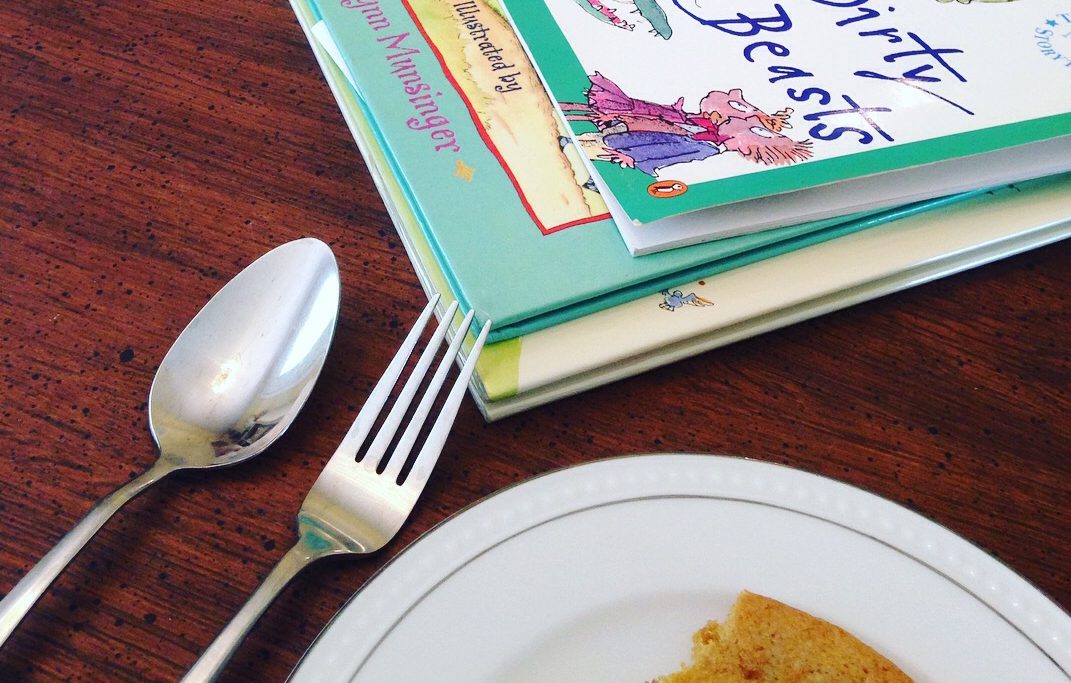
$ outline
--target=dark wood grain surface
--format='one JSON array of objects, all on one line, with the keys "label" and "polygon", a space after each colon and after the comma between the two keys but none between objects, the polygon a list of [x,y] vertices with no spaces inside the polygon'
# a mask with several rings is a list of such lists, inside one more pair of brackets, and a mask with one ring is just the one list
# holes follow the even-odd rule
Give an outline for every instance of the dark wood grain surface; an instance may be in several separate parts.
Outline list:
[{"label": "dark wood grain surface", "polygon": [[[29,0],[0,3],[0,558],[0,592],[5,593],[97,500],[155,460],[146,414],[147,393],[157,365],[179,331],[214,292],[256,256],[293,237],[316,236],[331,244],[339,260],[345,293],[336,340],[316,390],[294,427],[265,455],[229,470],[176,475],[133,501],[106,526],[47,593],[0,652],[0,681],[169,681],[178,679],[294,541],[293,514],[422,305],[422,291],[290,8],[283,2],[177,0],[76,2]],[[786,464],[851,482],[918,511],[996,555],[1067,609],[1071,598],[1071,244],[1062,243],[754,339],[488,425],[468,399],[429,487],[401,535],[376,557],[322,562],[300,576],[263,618],[228,668],[225,681],[282,681],[332,614],[397,551],[452,513],[500,488],[560,467],[626,453],[665,452],[729,453]]]}]

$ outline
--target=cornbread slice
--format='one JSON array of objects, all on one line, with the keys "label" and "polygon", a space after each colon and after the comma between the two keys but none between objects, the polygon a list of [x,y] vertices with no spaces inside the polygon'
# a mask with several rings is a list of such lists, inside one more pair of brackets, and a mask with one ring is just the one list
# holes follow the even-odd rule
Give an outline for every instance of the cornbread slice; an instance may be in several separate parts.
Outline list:
[{"label": "cornbread slice", "polygon": [[693,663],[679,672],[657,679],[656,683],[733,683],[742,681],[768,683],[912,682],[910,678],[884,657],[840,627],[767,597],[744,591],[739,596],[724,623],[710,622],[693,635]]}]

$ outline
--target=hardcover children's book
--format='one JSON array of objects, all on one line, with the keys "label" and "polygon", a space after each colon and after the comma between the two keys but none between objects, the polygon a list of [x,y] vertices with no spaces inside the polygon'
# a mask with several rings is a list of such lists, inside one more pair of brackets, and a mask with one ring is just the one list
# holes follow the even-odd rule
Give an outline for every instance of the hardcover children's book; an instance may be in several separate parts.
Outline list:
[{"label": "hardcover children's book", "polygon": [[592,178],[634,254],[716,237],[896,205],[1071,170],[1071,8],[1065,0],[945,1],[800,0],[790,3],[767,0],[501,0],[592,171]]},{"label": "hardcover children's book", "polygon": [[[472,393],[487,419],[495,419],[760,333],[1071,236],[1071,174],[1064,175],[982,193],[863,230],[845,230],[843,235],[734,269],[699,272],[622,304],[486,346],[473,380]],[[416,210],[360,100],[331,35],[308,0],[290,0],[327,80],[427,293],[441,292],[444,307],[457,296],[441,266]]]},{"label": "hardcover children's book", "polygon": [[370,124],[392,175],[397,178],[441,269],[464,310],[475,309],[477,322],[493,321],[492,342],[521,335],[656,291],[689,278],[739,266],[867,227],[912,212],[963,199],[952,197],[890,210],[804,223],[634,259],[626,249],[577,149],[512,29],[495,2],[484,0],[313,0],[308,4],[350,81],[353,100]]}]

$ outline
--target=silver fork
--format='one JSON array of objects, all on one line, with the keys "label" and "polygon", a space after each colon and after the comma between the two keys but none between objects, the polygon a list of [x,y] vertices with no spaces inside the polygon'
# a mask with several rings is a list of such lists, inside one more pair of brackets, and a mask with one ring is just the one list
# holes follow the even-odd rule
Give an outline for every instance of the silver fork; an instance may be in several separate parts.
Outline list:
[{"label": "silver fork", "polygon": [[286,584],[307,565],[320,558],[341,554],[368,554],[381,548],[400,530],[424,488],[446,440],[489,329],[490,320],[482,328],[423,445],[405,479],[398,484],[399,474],[431,409],[470,326],[474,314],[470,311],[454,336],[408,426],[390,455],[381,474],[376,472],[442,342],[457,309],[456,301],[449,307],[365,455],[358,461],[356,457],[393,389],[440,298],[436,294],[420,316],[305,499],[297,516],[299,539],[182,679],[183,683],[211,681],[217,677],[250,629]]}]

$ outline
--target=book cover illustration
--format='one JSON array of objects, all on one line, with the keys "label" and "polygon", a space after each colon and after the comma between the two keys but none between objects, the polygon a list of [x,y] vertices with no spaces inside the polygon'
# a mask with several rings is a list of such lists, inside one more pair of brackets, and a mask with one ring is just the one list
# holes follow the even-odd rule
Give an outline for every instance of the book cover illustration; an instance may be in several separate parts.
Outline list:
[{"label": "book cover illustration", "polygon": [[[688,278],[691,271],[722,262],[726,268],[840,234],[843,219],[808,223],[636,259],[629,255],[599,193],[593,190],[588,168],[519,40],[495,0],[314,0],[316,18],[324,22],[336,53],[389,164],[464,310],[475,309],[478,321],[493,320],[492,340],[505,339],[626,301]],[[857,222],[842,230],[861,230],[868,224]]]},{"label": "book cover illustration", "polygon": [[644,223],[690,211],[1053,139],[1071,135],[1071,6],[1064,0],[872,2],[868,0],[809,0],[797,3],[687,0],[503,0],[507,11],[603,186],[635,222]]},{"label": "book cover illustration", "polygon": [[[685,111],[683,96],[668,106],[631,97],[610,79],[597,72],[590,77],[586,103],[559,103],[568,120],[589,122],[595,126],[595,130],[578,134],[576,139],[591,159],[613,162],[624,168],[635,168],[657,179],[659,169],[706,159],[724,153],[733,152],[752,162],[767,165],[784,165],[812,158],[811,139],[794,139],[789,136],[792,108],[786,107],[769,114],[747,100],[739,87],[726,91],[711,90],[699,101],[696,113]],[[686,186],[679,181],[663,180],[649,185],[648,193],[654,195],[677,196],[685,191]]]},{"label": "book cover illustration", "polygon": [[[488,419],[495,419],[571,393],[848,304],[972,266],[1065,236],[1068,230],[1052,232],[1041,227],[1071,215],[1071,176],[1065,176],[977,195],[973,199],[812,246],[734,270],[697,271],[697,279],[680,278],[658,293],[648,290],[636,300],[545,329],[487,345],[478,364],[479,391],[475,394]],[[325,25],[305,0],[291,1],[354,137],[365,157],[426,291],[456,298],[398,178],[394,175],[381,142],[357,97],[357,90]],[[840,304],[833,304],[803,282],[819,285]],[[815,299],[815,306],[797,311],[799,301]],[[881,281],[860,294],[866,280]],[[888,277],[912,264],[901,277]]]},{"label": "book cover illustration", "polygon": [[[409,12],[438,58],[456,90],[461,94],[477,129],[509,178],[537,227],[545,234],[607,217],[607,211],[552,104],[536,85],[525,53],[495,0],[465,0],[457,3],[438,0],[408,0]],[[471,177],[479,170],[457,158],[457,168],[463,177]],[[415,85],[428,104],[434,100],[429,88]],[[397,74],[404,84],[408,77],[403,70]]]}]

